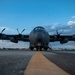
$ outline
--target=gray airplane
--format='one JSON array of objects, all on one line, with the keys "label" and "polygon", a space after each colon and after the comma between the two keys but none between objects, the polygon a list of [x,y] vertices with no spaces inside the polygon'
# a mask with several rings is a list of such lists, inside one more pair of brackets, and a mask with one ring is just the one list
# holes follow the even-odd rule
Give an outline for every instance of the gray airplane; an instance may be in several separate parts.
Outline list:
[{"label": "gray airplane", "polygon": [[18,29],[17,28],[18,34],[17,35],[13,35],[3,34],[3,32],[5,29],[5,28],[1,31],[0,36],[0,40],[10,40],[11,42],[18,43],[18,41],[30,42],[30,48],[32,51],[35,47],[36,49],[41,51],[41,50],[43,47],[46,51],[48,48],[52,50],[51,46],[50,48],[49,46],[49,42],[54,42],[58,41],[62,44],[67,43],[69,41],[75,41],[75,35],[60,35],[62,32],[59,34],[57,30],[56,33],[58,34],[54,35],[49,35],[49,34],[46,30],[46,29],[40,26],[36,27],[31,31],[29,35],[25,35],[21,34],[23,33],[25,29],[23,29],[23,30],[20,34]]}]

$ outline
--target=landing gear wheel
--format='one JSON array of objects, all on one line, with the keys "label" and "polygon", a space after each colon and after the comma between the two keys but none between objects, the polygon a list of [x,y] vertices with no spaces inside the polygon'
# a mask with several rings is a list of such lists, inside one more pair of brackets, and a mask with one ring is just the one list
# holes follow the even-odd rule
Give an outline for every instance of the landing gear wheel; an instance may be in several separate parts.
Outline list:
[{"label": "landing gear wheel", "polygon": [[44,48],[45,50],[46,52],[48,48]]},{"label": "landing gear wheel", "polygon": [[37,51],[41,51],[41,47],[39,47],[38,46]]},{"label": "landing gear wheel", "polygon": [[31,47],[29,48],[32,50],[35,48]]}]

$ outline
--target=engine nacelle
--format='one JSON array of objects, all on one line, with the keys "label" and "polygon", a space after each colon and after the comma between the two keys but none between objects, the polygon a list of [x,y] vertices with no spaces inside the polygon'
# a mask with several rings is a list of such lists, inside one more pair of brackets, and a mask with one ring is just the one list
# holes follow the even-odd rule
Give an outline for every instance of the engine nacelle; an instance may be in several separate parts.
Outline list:
[{"label": "engine nacelle", "polygon": [[18,43],[18,40],[13,37],[11,37],[10,40],[11,42]]},{"label": "engine nacelle", "polygon": [[75,42],[75,35],[73,35],[72,38]]},{"label": "engine nacelle", "polygon": [[68,41],[68,39],[66,38],[61,41],[60,42],[61,44],[69,42]]}]

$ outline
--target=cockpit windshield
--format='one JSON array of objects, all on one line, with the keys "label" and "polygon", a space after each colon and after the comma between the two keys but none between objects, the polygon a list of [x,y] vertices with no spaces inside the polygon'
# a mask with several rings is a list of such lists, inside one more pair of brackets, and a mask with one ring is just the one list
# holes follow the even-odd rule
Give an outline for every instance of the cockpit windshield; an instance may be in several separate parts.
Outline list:
[{"label": "cockpit windshield", "polygon": [[46,30],[42,27],[37,27],[35,28],[33,29],[35,30]]}]

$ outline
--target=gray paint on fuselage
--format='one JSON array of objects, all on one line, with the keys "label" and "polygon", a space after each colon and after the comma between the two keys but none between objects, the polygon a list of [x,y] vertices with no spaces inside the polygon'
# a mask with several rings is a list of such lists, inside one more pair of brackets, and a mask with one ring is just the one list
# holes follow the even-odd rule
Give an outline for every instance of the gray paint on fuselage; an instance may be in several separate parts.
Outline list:
[{"label": "gray paint on fuselage", "polygon": [[34,28],[31,32],[29,36],[30,43],[30,47],[33,47],[34,48],[38,46],[38,43],[40,43],[42,48],[44,48],[48,47],[50,37],[49,36],[48,32],[42,27],[38,27]]}]

